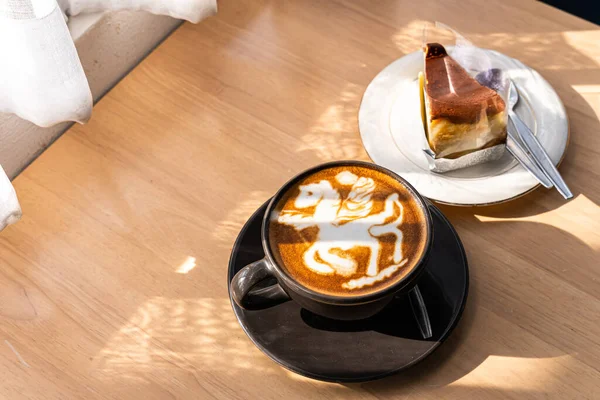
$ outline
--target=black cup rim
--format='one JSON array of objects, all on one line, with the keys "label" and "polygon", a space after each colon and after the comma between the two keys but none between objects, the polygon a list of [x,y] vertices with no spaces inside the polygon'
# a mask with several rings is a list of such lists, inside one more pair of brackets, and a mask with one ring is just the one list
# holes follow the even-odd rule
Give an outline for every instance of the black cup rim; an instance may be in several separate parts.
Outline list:
[{"label": "black cup rim", "polygon": [[[298,294],[318,302],[335,305],[357,305],[372,302],[406,289],[415,284],[426,263],[431,247],[433,235],[433,223],[430,211],[426,201],[409,182],[396,173],[382,166],[368,162],[353,160],[342,160],[320,164],[310,168],[298,174],[286,182],[275,194],[271,199],[268,205],[263,218],[261,232],[261,241],[265,256],[271,266],[275,269],[276,277],[284,281],[284,286],[289,288]],[[269,221],[271,212],[283,194],[298,181],[322,169],[343,166],[354,166],[374,169],[392,177],[404,185],[417,201],[425,217],[427,237],[425,247],[415,267],[399,281],[392,285],[377,291],[357,296],[336,296],[315,291],[297,282],[284,268],[279,266],[272,254],[268,238],[269,230]]]}]

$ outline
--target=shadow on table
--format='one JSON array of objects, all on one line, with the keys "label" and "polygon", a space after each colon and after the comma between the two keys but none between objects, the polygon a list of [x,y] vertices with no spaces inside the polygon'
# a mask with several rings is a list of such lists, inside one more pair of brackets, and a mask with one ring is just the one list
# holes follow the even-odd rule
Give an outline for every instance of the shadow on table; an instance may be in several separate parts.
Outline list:
[{"label": "shadow on table", "polygon": [[[527,222],[504,222],[482,223],[473,219],[469,223],[476,223],[475,227],[461,233],[467,251],[470,255],[471,288],[465,312],[454,333],[435,353],[414,367],[397,375],[361,385],[366,390],[382,395],[407,395],[415,391],[421,394],[433,394],[440,388],[450,385],[452,394],[458,398],[470,398],[477,393],[519,398],[553,392],[555,385],[552,380],[545,381],[544,390],[510,387],[509,383],[495,380],[491,387],[485,383],[469,385],[472,380],[460,381],[490,360],[494,367],[483,367],[485,371],[495,371],[499,362],[504,369],[523,368],[522,363],[528,366],[527,373],[535,379],[544,378],[544,373],[537,375],[536,370],[543,371],[544,359],[560,358],[567,355],[583,364],[594,365],[596,356],[580,350],[595,346],[584,333],[594,329],[594,313],[591,309],[577,314],[581,304],[591,301],[600,290],[600,286],[589,266],[600,261],[598,252],[575,237],[559,229],[543,224]],[[482,228],[489,231],[528,230],[532,236],[538,235],[538,248],[546,243],[559,243],[562,250],[551,249],[547,260],[556,260],[556,264],[539,264],[531,253],[532,243],[521,245],[515,254],[533,265],[533,272],[527,271],[519,276],[520,265],[510,265],[510,254],[505,263],[495,259],[488,264],[482,255],[477,256],[469,250],[482,245],[474,240],[477,235],[488,237],[489,232],[481,233]],[[573,312],[572,316],[561,313],[561,323],[549,320],[557,304]],[[514,277],[498,283],[494,292],[486,281],[498,275],[498,271]],[[550,294],[539,289],[553,285],[539,283],[543,280],[556,282],[555,292]],[[542,345],[536,344],[529,347],[528,342],[539,341],[539,332],[546,332]],[[507,327],[499,331],[491,331],[502,325],[505,319]],[[477,343],[475,348],[468,347],[470,342]],[[510,233],[500,231],[499,236]],[[496,272],[486,272],[493,267]],[[461,218],[459,225],[466,225]],[[501,289],[496,288],[501,285],[506,285]]]}]

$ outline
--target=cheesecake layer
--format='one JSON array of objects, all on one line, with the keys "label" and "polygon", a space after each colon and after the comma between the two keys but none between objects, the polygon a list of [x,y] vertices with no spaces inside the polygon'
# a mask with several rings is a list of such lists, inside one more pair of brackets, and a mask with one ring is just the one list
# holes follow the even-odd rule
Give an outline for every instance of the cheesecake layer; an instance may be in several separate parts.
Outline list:
[{"label": "cheesecake layer", "polygon": [[506,139],[506,121],[505,116],[500,113],[491,118],[479,121],[478,123],[456,123],[444,118],[439,118],[428,123],[429,143],[431,148],[435,153],[437,157],[450,158],[456,158],[468,153],[490,147],[499,144],[504,143]]}]

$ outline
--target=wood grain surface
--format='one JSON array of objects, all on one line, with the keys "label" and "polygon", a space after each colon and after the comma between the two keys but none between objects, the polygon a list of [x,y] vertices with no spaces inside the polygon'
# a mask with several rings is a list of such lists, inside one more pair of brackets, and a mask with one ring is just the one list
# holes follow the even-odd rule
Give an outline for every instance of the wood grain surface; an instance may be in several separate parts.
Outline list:
[{"label": "wood grain surface", "polygon": [[[185,24],[100,101],[89,124],[72,128],[14,181],[25,217],[0,236],[0,399],[600,399],[600,27],[534,1],[351,0],[309,1],[222,0],[218,16],[197,25]],[[566,203],[558,193],[541,189],[515,202],[491,208],[442,208],[463,238],[471,267],[471,290],[464,317],[452,337],[431,357],[406,373],[367,384],[339,385],[305,379],[281,368],[257,350],[236,322],[227,297],[226,272],[230,249],[246,218],[290,176],[317,163],[339,159],[367,159],[357,131],[357,111],[363,91],[374,75],[390,62],[419,48],[421,23],[426,20],[440,20],[454,27],[479,45],[498,50],[537,69],[557,90],[568,109],[572,138],[561,172],[576,196]]]}]

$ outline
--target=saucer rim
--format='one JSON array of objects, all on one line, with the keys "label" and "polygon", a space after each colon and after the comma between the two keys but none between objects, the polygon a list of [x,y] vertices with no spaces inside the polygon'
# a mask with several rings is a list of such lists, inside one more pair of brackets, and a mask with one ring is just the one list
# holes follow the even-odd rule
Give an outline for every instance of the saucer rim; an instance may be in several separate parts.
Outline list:
[{"label": "saucer rim", "polygon": [[[417,358],[397,369],[388,371],[384,373],[356,378],[337,378],[329,376],[316,374],[298,368],[282,360],[256,341],[240,318],[244,310],[236,305],[232,297],[229,283],[233,278],[233,261],[240,247],[243,237],[250,228],[251,221],[260,218],[260,214],[265,211],[272,197],[258,207],[244,224],[237,236],[232,248],[228,264],[227,276],[228,282],[228,294],[231,306],[238,323],[246,335],[259,350],[270,359],[285,369],[302,376],[320,381],[336,383],[359,383],[377,380],[393,375],[410,368],[427,358],[445,342],[452,333],[461,319],[468,300],[470,285],[470,276],[467,256],[462,242],[455,228],[438,207],[433,204],[428,204],[432,217],[437,216],[448,226],[458,245],[463,262],[465,278],[465,285],[459,309],[454,314],[451,321],[437,341],[433,342],[431,347]],[[435,241],[435,231],[433,241]]]}]

